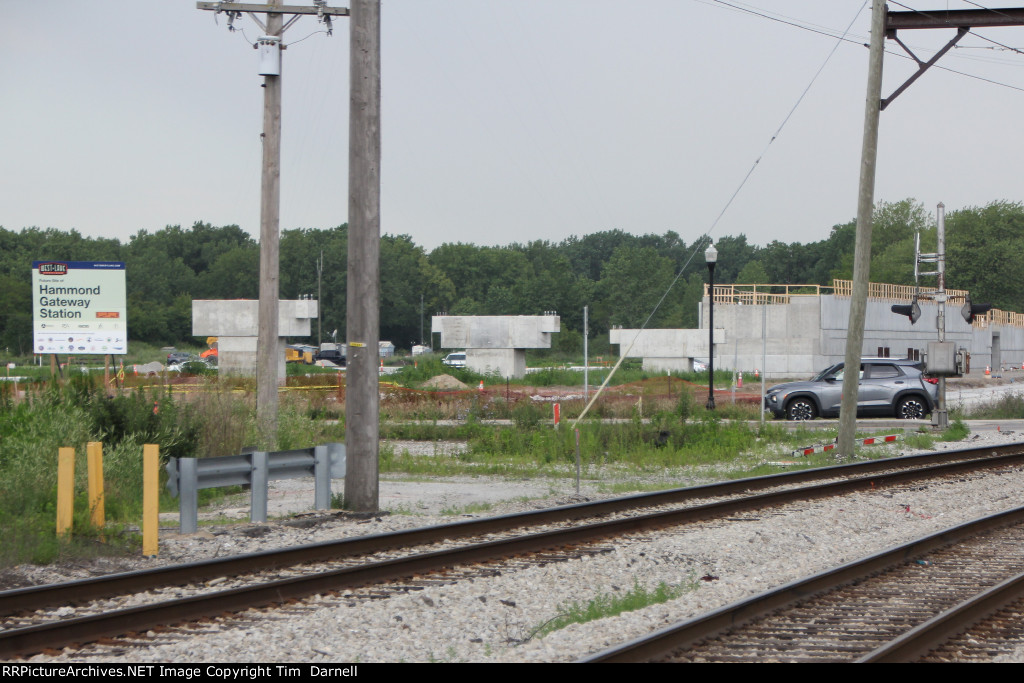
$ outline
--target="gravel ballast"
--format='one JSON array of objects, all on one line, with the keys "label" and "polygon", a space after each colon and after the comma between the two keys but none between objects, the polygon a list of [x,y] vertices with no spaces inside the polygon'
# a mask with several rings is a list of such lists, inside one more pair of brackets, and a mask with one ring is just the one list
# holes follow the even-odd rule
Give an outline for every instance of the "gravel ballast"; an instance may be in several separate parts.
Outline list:
[{"label": "gravel ballast", "polygon": [[[823,570],[967,521],[1022,505],[1024,469],[1016,468],[901,488],[888,488],[784,507],[605,542],[608,552],[590,557],[545,565],[525,565],[491,577],[480,577],[371,600],[352,595],[310,599],[269,617],[254,610],[237,619],[205,624],[202,633],[161,633],[148,645],[97,650],[90,656],[80,653],[32,657],[34,662],[117,660],[145,662],[272,662],[571,661],[650,631]],[[164,536],[159,561],[123,561],[126,568],[185,561],[451,521],[459,517],[405,514],[361,519],[313,517],[270,524],[255,533],[251,524],[203,531],[193,536]],[[652,589],[662,582],[691,588],[670,602],[584,624],[572,625],[541,638],[531,637],[539,626],[558,615],[567,602],[584,603],[600,594],[619,594],[639,585]],[[495,503],[487,515],[572,502],[572,488],[546,485],[548,497],[525,500],[506,487],[503,503]],[[34,582],[54,580],[101,569],[86,567],[35,569]],[[1015,434],[984,433],[968,443],[942,444],[949,448],[1015,441]],[[1004,656],[1007,661],[1024,661],[1019,644],[1016,653]],[[424,496],[437,497],[437,491],[424,487]],[[433,513],[436,502],[424,505]],[[475,485],[498,483],[476,480]]]}]

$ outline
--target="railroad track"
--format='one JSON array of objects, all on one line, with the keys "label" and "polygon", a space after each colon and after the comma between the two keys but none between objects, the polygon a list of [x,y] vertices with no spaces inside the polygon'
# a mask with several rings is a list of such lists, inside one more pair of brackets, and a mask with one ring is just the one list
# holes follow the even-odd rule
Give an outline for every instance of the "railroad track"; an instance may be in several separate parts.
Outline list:
[{"label": "railroad track", "polygon": [[[472,566],[540,552],[532,562],[560,561],[594,552],[593,544],[613,536],[730,515],[736,512],[931,477],[945,476],[979,469],[1015,466],[1024,463],[1024,443],[869,462],[629,497],[346,540],[55,585],[0,592],[0,614],[6,615],[0,634],[0,657],[7,658],[128,633],[141,632],[165,625],[369,585],[398,582],[407,586],[409,577],[433,576],[436,581],[455,581],[467,571],[485,573],[494,569]],[[244,585],[226,588],[222,584],[224,577],[254,572],[264,572]],[[125,607],[125,595],[149,591],[151,604]],[[67,605],[99,600],[84,614],[80,610],[67,614]],[[194,584],[196,594],[180,596],[182,584]],[[455,538],[466,543],[433,551],[430,544],[452,545]],[[731,495],[736,497],[700,505],[695,501]],[[616,517],[588,523],[568,523],[597,516]],[[521,530],[544,525],[557,527],[524,534]],[[37,612],[45,604],[63,607],[53,612]],[[766,493],[738,496],[745,492],[788,487]],[[173,597],[160,599],[170,586]],[[829,483],[800,486],[823,479]]]},{"label": "railroad track", "polygon": [[[1024,628],[1019,619],[1024,592],[1024,507],[965,524],[759,595],[593,655],[584,662],[911,662],[925,657],[935,661],[970,658],[987,659],[1000,650],[1011,633],[1019,642],[1024,636]],[[973,626],[973,634],[960,635]]]}]

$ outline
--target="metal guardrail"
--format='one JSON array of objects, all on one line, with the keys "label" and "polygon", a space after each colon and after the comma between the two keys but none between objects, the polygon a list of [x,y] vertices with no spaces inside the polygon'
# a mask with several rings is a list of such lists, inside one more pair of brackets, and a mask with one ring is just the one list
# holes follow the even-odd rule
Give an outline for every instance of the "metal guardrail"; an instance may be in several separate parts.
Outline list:
[{"label": "metal guardrail", "polygon": [[259,451],[237,455],[206,458],[172,458],[165,467],[168,474],[167,487],[173,497],[179,497],[180,533],[195,533],[198,528],[198,491],[202,489],[249,484],[251,491],[250,521],[265,522],[267,518],[269,480],[314,477],[314,508],[320,510],[329,509],[331,496],[330,483],[332,478],[344,478],[346,471],[346,452],[344,443],[330,443],[312,448],[277,452]]}]

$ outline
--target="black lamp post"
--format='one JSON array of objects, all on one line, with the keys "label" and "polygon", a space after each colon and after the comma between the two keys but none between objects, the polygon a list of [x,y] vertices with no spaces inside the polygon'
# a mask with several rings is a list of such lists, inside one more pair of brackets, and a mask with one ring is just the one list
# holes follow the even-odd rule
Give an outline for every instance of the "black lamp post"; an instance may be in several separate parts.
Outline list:
[{"label": "black lamp post", "polygon": [[714,301],[714,270],[717,259],[717,252],[712,241],[705,253],[705,257],[709,272],[709,361],[708,365],[709,371],[709,378],[708,399],[706,405],[707,410],[715,410],[715,401],[713,391],[714,367],[714,325],[713,321]]}]

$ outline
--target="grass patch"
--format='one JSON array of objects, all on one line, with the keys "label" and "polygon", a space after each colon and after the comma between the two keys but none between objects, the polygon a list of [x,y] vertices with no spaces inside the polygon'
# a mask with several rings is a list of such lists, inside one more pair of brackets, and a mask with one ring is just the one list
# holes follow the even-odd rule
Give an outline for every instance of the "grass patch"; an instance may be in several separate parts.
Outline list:
[{"label": "grass patch", "polygon": [[950,411],[952,417],[959,419],[963,418],[976,419],[1024,419],[1024,394],[1013,392],[1003,394],[998,398],[984,404],[977,405],[966,411],[956,409]]},{"label": "grass patch", "polygon": [[[788,460],[793,449],[835,441],[836,429],[812,430],[805,428],[792,431],[780,424],[767,423],[763,426],[745,421],[725,421],[713,416],[682,423],[672,412],[664,412],[645,422],[638,419],[616,423],[589,421],[580,424],[580,454],[585,477],[597,472],[644,476],[672,473],[690,479],[697,474],[703,480],[733,478],[835,464],[834,454],[815,454],[801,459],[799,466],[768,465],[765,461]],[[439,476],[478,475],[561,478],[575,473],[575,431],[564,424],[556,431],[550,424],[502,426],[473,424],[469,425],[382,425],[382,433],[391,438],[431,440],[462,440],[466,445],[464,452],[418,456],[385,447],[381,448],[381,472]],[[865,453],[864,457],[882,457],[883,451]],[[653,489],[673,487],[668,480]]]},{"label": "grass patch", "polygon": [[933,450],[936,436],[929,433],[919,432],[906,435],[904,441],[905,445],[909,448],[921,450]]},{"label": "grass patch", "polygon": [[964,440],[970,432],[970,428],[959,419],[956,419],[942,434],[939,439],[945,442]]},{"label": "grass patch", "polygon": [[443,508],[440,512],[441,515],[449,516],[466,515],[489,511],[493,509],[493,504],[486,502],[480,502],[476,503],[470,503],[464,506],[458,507],[449,507]]},{"label": "grass patch", "polygon": [[635,579],[633,588],[624,594],[600,593],[586,603],[574,602],[560,604],[558,615],[537,627],[530,636],[540,638],[574,623],[584,623],[644,608],[651,605],[663,603],[697,589],[699,584],[692,575],[686,582],[678,585],[671,585],[661,582],[655,588],[648,590]]},{"label": "grass patch", "polygon": [[388,512],[393,515],[412,516],[424,516],[426,513],[421,510],[414,510],[409,504],[400,504],[388,509]]}]

